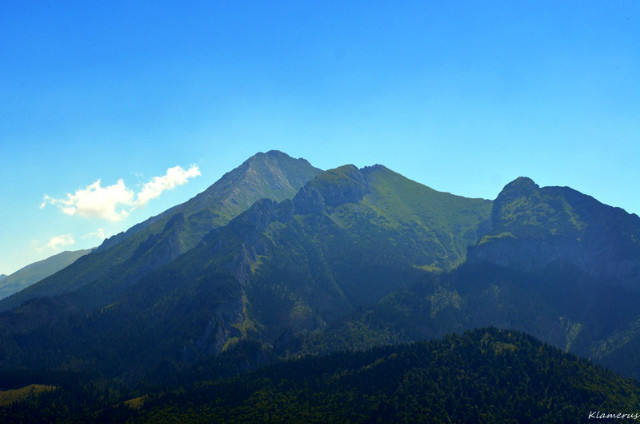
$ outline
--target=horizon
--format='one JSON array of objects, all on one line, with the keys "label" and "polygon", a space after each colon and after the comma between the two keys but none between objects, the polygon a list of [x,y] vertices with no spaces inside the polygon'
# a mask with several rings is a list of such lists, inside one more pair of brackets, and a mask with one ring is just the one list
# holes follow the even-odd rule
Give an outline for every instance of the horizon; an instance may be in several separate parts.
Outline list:
[{"label": "horizon", "polygon": [[2,4],[0,17],[2,60],[0,71],[0,169],[3,229],[0,238],[0,274],[11,274],[25,266],[67,250],[77,250],[98,246],[107,238],[195,196],[252,155],[276,149],[325,170],[351,163],[359,168],[379,164],[431,188],[461,196],[494,199],[506,184],[525,175],[541,186],[567,186],[607,204],[640,215],[640,198],[633,195],[640,183],[640,81],[640,5],[627,0],[612,4],[539,2],[534,7],[506,2],[441,4],[327,3],[218,4],[137,2],[44,4],[28,1]]}]

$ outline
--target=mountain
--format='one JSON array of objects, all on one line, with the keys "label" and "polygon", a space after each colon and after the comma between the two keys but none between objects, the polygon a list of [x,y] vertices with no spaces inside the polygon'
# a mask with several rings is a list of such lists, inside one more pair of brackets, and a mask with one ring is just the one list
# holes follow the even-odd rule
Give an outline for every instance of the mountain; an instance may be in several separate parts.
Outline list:
[{"label": "mountain", "polygon": [[145,275],[169,262],[199,243],[203,236],[213,229],[223,225],[261,198],[271,198],[278,201],[293,197],[301,186],[320,172],[303,159],[294,159],[279,151],[256,154],[194,198],[105,241],[99,248],[79,261],[44,280],[0,302],[0,311],[6,311],[19,306],[29,299],[58,295],[75,291],[74,307],[89,310],[107,304],[127,287],[133,284]]},{"label": "mountain", "polygon": [[[26,387],[0,392],[23,400],[0,407],[0,413],[7,423],[36,422],[166,423],[170,422],[281,423],[359,423],[382,422],[481,423],[577,423],[595,419],[616,418],[628,423],[638,418],[640,387],[637,382],[622,378],[588,361],[563,352],[522,333],[487,328],[475,330],[427,342],[382,347],[359,352],[343,352],[321,357],[308,357],[276,363],[236,377],[215,378],[204,365],[187,374],[177,375],[173,384],[133,391],[103,379],[97,384],[80,383],[51,377],[34,380],[12,378],[19,384],[37,380],[41,385],[29,387],[51,388],[19,397]],[[625,418],[615,414],[631,414]]]},{"label": "mountain", "polygon": [[469,246],[466,262],[451,272],[437,276],[426,276],[409,288],[396,291],[370,307],[321,331],[310,334],[304,341],[303,351],[324,353],[349,348],[366,348],[384,343],[396,343],[438,337],[450,332],[486,326],[518,329],[568,351],[593,359],[628,376],[640,377],[640,362],[634,353],[640,348],[640,312],[636,309],[640,301],[640,219],[635,215],[603,204],[588,196],[566,187],[539,187],[529,178],[519,178],[506,186],[493,203],[489,229],[476,244]]},{"label": "mountain", "polygon": [[7,278],[7,275],[5,274],[0,274],[0,282]]},{"label": "mountain", "polygon": [[[168,366],[182,367],[201,359],[232,349],[240,340],[255,340],[282,353],[296,349],[289,336],[322,329],[397,290],[408,287],[424,275],[451,270],[464,262],[467,246],[479,240],[490,216],[491,201],[470,199],[436,191],[406,178],[382,166],[375,166],[361,169],[348,165],[320,174],[301,188],[293,199],[278,202],[264,198],[224,226],[213,230],[196,246],[128,288],[112,302],[88,314],[76,305],[79,297],[76,292],[54,299],[47,299],[0,316],[0,323],[11,335],[4,338],[3,366],[32,366],[36,364],[56,367],[71,363],[112,373],[149,373]],[[59,309],[78,312],[78,320],[60,314]],[[46,317],[46,326],[41,325],[34,317]]]},{"label": "mountain", "polygon": [[593,278],[609,281],[613,284],[633,290],[640,290],[640,220],[637,215],[629,214],[622,209],[606,206],[592,198],[567,187],[539,187],[529,178],[518,178],[504,188],[494,203],[492,214],[493,230],[470,250],[470,262],[486,262],[521,271],[532,271],[553,267],[569,267],[576,268]]},{"label": "mountain", "polygon": [[[566,187],[539,187],[529,179],[520,178],[505,187],[494,203],[492,214],[493,230],[469,251],[469,267],[490,265],[519,274],[505,288],[514,292],[529,293],[528,298],[514,299],[513,295],[505,295],[504,302],[528,312],[527,331],[559,346],[604,363],[625,374],[640,377],[640,364],[631,353],[639,344],[638,322],[640,317],[637,307],[640,302],[640,218],[621,209],[604,205],[591,197]],[[503,316],[501,326],[510,321]]]},{"label": "mountain", "polygon": [[25,288],[51,275],[76,261],[77,259],[90,253],[93,249],[86,249],[75,251],[65,251],[45,259],[26,266],[8,276],[4,275],[0,276],[0,299],[4,298]]},{"label": "mountain", "polygon": [[[314,175],[287,199],[261,199],[224,224],[213,224],[214,210],[191,205],[212,204],[207,192],[106,244],[103,248],[37,285],[43,296],[0,314],[0,368],[31,368],[92,370],[128,381],[162,379],[215,357],[237,355],[248,342],[259,346],[249,365],[229,364],[230,369],[254,366],[271,358],[342,351],[441,337],[448,333],[489,326],[521,330],[553,345],[599,362],[627,376],[640,377],[640,316],[636,306],[640,303],[640,218],[566,187],[540,187],[528,178],[519,178],[507,185],[493,202],[439,192],[404,177],[380,165],[362,168],[348,165]],[[221,181],[247,181],[252,175],[276,174],[267,170],[250,172],[274,155],[290,163],[281,153],[272,152],[250,159],[236,179],[225,176]],[[214,184],[217,193],[263,192],[283,179],[273,177],[268,184]],[[44,289],[65,277],[71,281],[53,296],[46,296]],[[106,269],[96,258],[113,258],[114,251],[126,258]],[[206,216],[210,226],[199,225],[201,216]],[[86,274],[96,279],[79,285]]]}]

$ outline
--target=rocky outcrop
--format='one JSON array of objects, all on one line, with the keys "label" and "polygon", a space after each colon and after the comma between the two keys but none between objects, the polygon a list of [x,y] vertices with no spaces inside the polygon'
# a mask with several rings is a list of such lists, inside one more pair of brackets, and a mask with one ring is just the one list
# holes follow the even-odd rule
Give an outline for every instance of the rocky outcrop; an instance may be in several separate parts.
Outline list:
[{"label": "rocky outcrop", "polygon": [[321,212],[327,207],[335,207],[345,203],[355,203],[359,201],[369,192],[367,176],[353,165],[346,165],[335,169],[326,171],[322,174],[303,187],[293,199],[296,213],[312,213]]}]

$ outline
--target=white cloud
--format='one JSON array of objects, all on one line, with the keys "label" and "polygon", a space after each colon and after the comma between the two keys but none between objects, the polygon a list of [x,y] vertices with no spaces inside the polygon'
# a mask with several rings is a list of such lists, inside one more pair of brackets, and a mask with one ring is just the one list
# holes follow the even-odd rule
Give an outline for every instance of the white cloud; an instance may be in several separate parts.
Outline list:
[{"label": "white cloud", "polygon": [[101,187],[101,181],[100,179],[83,189],[79,189],[73,194],[67,193],[66,199],[56,199],[46,195],[40,207],[41,209],[48,203],[59,207],[65,214],[72,215],[78,215],[89,218],[95,217],[112,221],[118,221],[128,216],[129,211],[124,209],[119,209],[122,205],[126,206],[131,205],[134,197],[134,192],[126,187],[122,179],[115,184],[105,187]]},{"label": "white cloud", "polygon": [[188,170],[185,170],[179,166],[169,168],[164,176],[154,178],[143,186],[142,190],[137,195],[136,201],[135,203],[137,208],[146,204],[151,200],[159,196],[163,191],[172,189],[177,186],[185,184],[189,179],[201,175],[199,169],[196,165],[192,165]]},{"label": "white cloud", "polygon": [[41,244],[39,240],[34,239],[34,240],[31,241],[32,248],[37,252],[40,254],[44,253],[45,249]]},{"label": "white cloud", "polygon": [[75,243],[75,241],[71,234],[66,234],[57,236],[51,238],[47,244],[48,247],[54,250],[58,250],[59,248],[60,247],[73,244]]},{"label": "white cloud", "polygon": [[68,215],[77,215],[89,218],[98,218],[113,221],[119,221],[127,217],[132,210],[145,205],[151,200],[161,195],[163,191],[172,189],[187,182],[191,178],[201,175],[197,165],[192,165],[189,169],[185,170],[179,166],[169,168],[164,176],[155,177],[145,184],[137,195],[127,187],[122,179],[115,184],[102,188],[100,179],[83,189],[78,190],[73,194],[67,193],[66,198],[58,199],[45,195],[40,206],[42,209],[48,204],[56,206]]},{"label": "white cloud", "polygon": [[89,233],[82,236],[83,239],[92,238],[97,238],[103,240],[110,236],[103,228],[100,228],[95,231]]}]

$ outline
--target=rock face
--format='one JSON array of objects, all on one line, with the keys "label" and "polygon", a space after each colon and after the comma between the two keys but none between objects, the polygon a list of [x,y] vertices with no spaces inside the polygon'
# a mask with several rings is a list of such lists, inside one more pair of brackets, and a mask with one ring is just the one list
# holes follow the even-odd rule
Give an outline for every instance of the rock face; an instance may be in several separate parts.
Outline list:
[{"label": "rock face", "polygon": [[549,267],[570,267],[578,269],[592,277],[630,288],[640,288],[640,218],[621,209],[605,205],[592,198],[567,187],[539,187],[529,178],[519,178],[506,186],[494,202],[492,213],[492,229],[478,244],[469,249],[468,258],[470,263],[487,262],[511,269],[528,272]]}]

